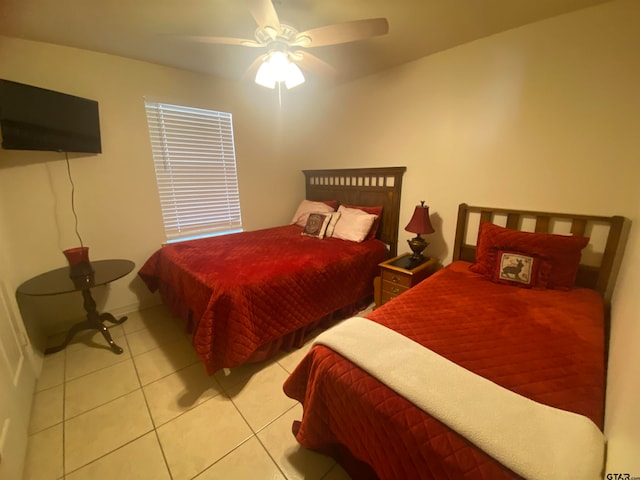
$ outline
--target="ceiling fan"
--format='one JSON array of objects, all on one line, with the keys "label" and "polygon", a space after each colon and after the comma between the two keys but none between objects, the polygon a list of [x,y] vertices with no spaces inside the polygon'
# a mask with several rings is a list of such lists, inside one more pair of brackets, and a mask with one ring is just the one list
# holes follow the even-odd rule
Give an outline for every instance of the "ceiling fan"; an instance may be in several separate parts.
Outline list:
[{"label": "ceiling fan", "polygon": [[203,36],[188,36],[189,39],[212,44],[234,45],[259,48],[265,48],[267,52],[258,56],[246,71],[245,76],[255,76],[255,82],[268,88],[272,88],[283,83],[290,89],[306,81],[300,67],[322,76],[332,78],[337,74],[333,67],[317,57],[309,53],[304,49],[347,43],[387,34],[389,29],[388,21],[384,17],[351,21],[312,29],[301,32],[289,25],[280,22],[272,0],[246,0],[251,14],[258,25],[254,40],[229,37]]}]

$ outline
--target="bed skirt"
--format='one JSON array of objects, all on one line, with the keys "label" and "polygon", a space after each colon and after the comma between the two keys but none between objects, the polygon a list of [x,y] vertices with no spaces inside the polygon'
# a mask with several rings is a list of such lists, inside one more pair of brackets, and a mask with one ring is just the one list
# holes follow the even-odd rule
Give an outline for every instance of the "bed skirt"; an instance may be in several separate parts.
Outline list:
[{"label": "bed skirt", "polygon": [[[316,329],[326,329],[339,321],[356,315],[368,307],[373,301],[373,294],[368,296],[352,304],[343,307],[331,313],[313,321],[299,329],[289,333],[282,337],[261,345],[244,363],[256,363],[264,361],[275,356],[282,351],[287,352],[301,347]],[[161,283],[158,287],[161,299],[173,317],[178,317],[184,321],[184,331],[189,334],[194,333],[199,321],[198,315],[194,312],[165,284]],[[221,368],[232,368],[238,365],[226,365]],[[216,372],[207,372],[211,375]]]}]

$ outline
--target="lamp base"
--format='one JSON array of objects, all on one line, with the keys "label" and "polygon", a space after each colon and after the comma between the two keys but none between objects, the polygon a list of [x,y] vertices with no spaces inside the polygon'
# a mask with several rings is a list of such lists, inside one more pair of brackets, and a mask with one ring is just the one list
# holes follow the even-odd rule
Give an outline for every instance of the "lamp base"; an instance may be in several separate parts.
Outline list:
[{"label": "lamp base", "polygon": [[409,246],[413,253],[414,254],[410,257],[412,262],[419,263],[427,259],[422,254],[424,249],[428,246],[428,242],[425,240],[418,234],[417,236],[407,241]]}]

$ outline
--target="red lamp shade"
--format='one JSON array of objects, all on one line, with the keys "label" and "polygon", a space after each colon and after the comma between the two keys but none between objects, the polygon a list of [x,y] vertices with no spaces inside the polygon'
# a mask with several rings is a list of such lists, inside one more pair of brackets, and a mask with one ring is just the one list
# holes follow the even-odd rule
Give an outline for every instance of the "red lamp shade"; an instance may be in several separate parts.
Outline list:
[{"label": "red lamp shade", "polygon": [[436,232],[430,222],[429,211],[429,207],[424,205],[424,201],[421,201],[421,205],[416,206],[412,217],[409,223],[405,228],[406,231],[418,234],[428,234]]}]

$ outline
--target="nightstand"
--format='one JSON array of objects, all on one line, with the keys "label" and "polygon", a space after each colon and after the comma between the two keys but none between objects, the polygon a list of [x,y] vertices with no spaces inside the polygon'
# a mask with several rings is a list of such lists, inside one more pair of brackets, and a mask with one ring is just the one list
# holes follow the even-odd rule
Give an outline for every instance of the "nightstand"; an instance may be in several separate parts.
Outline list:
[{"label": "nightstand", "polygon": [[434,273],[436,265],[436,258],[427,258],[424,262],[417,265],[411,261],[411,253],[406,253],[383,262],[379,264],[380,270],[380,277],[377,277],[374,286],[374,297],[376,308],[380,306],[404,292],[417,284]]}]

